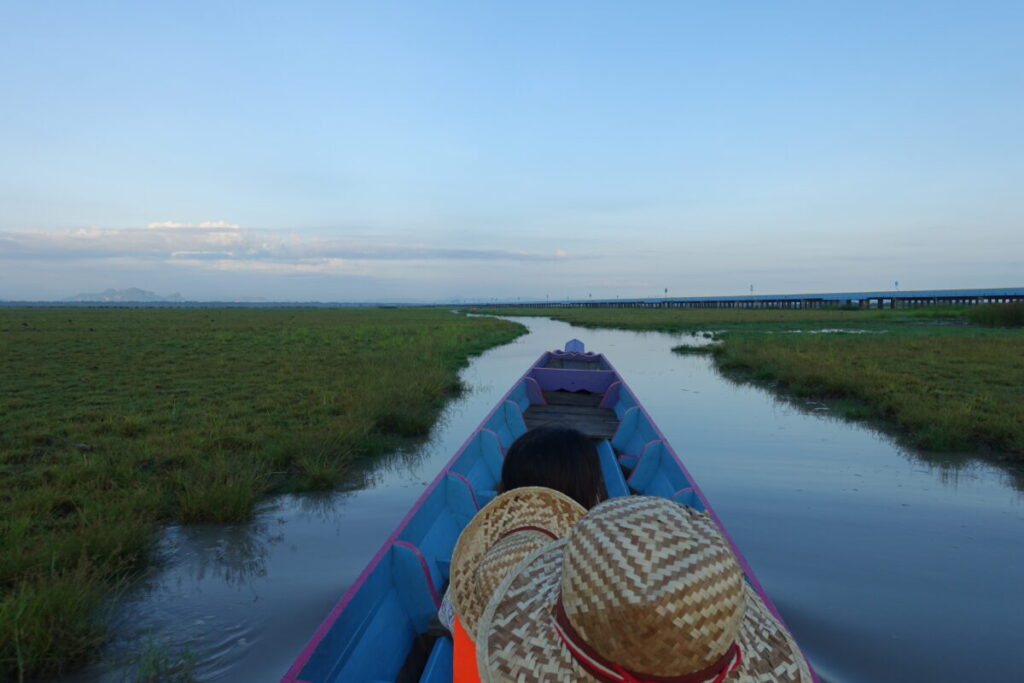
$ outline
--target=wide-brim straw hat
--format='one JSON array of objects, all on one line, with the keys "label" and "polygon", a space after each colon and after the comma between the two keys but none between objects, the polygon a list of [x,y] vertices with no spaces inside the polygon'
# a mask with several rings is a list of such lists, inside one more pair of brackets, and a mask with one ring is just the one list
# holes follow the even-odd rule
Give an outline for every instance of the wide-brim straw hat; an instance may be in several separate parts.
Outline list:
[{"label": "wide-brim straw hat", "polygon": [[454,546],[450,568],[450,589],[452,605],[467,634],[475,639],[477,623],[494,590],[513,567],[533,551],[564,536],[586,512],[585,508],[573,499],[553,489],[542,487],[520,487],[499,495],[478,512],[465,527]]},{"label": "wide-brim straw hat", "polygon": [[612,499],[596,506],[561,540],[547,544],[523,559],[497,587],[480,620],[476,636],[477,658],[481,681],[567,681],[808,682],[812,680],[806,662],[791,636],[748,585],[732,551],[709,515],[659,497],[632,496]]}]

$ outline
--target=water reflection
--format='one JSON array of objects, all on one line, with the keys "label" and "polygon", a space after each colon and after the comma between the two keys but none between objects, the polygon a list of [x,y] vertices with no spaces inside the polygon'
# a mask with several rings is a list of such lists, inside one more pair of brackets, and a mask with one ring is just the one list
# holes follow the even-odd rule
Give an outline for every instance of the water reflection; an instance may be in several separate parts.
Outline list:
[{"label": "water reflection", "polygon": [[[764,391],[774,403],[791,407],[817,419],[872,431],[878,434],[880,439],[909,461],[928,465],[929,471],[936,474],[941,482],[956,487],[961,475],[970,476],[969,472],[996,467],[1005,473],[1004,483],[1024,493],[1024,466],[1016,462],[1010,454],[987,450],[971,452],[948,452],[924,450],[907,443],[909,437],[891,424],[875,418],[851,418],[841,414],[841,402],[824,399],[811,399],[793,396],[771,384],[751,379],[742,373],[715,368],[725,381],[736,387],[751,387]],[[713,361],[709,360],[710,367],[715,367]]]},{"label": "water reflection", "polygon": [[208,578],[218,579],[228,585],[239,585],[248,583],[252,578],[266,576],[266,559],[272,544],[280,543],[284,538],[283,533],[271,534],[267,523],[239,525],[220,532],[211,545],[207,543],[208,532],[185,527],[169,533],[183,537],[173,542],[176,546],[186,545],[199,550],[188,565],[189,578],[198,583]]}]

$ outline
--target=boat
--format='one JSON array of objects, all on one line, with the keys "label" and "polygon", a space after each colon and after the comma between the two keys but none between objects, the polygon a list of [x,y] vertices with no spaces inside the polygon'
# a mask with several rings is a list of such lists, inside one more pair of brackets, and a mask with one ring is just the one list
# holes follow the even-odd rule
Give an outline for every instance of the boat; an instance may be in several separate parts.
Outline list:
[{"label": "boat", "polygon": [[[609,497],[637,494],[660,496],[709,512],[732,548],[748,582],[782,624],[782,618],[689,472],[621,376],[603,354],[587,351],[581,341],[573,339],[561,350],[544,352],[514,384],[442,469],[321,624],[282,679],[282,683],[325,683],[409,680],[433,683],[452,681],[452,646],[449,638],[435,638],[425,651],[418,636],[428,631],[446,588],[452,550],[462,529],[478,510],[495,497],[505,450],[527,429],[552,423],[576,428],[595,440]],[[411,651],[420,650],[414,670],[410,676]]]}]

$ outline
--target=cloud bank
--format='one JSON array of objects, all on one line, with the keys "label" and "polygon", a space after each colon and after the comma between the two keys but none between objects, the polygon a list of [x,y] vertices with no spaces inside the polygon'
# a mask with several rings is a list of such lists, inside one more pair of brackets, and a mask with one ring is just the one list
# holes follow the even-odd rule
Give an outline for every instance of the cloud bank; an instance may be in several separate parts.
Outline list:
[{"label": "cloud bank", "polygon": [[147,228],[117,229],[89,228],[55,232],[38,230],[0,231],[0,259],[8,260],[69,262],[87,260],[159,262],[187,268],[284,273],[357,271],[361,262],[386,261],[473,261],[540,262],[565,260],[569,255],[563,250],[553,250],[549,253],[495,249],[476,249],[386,240],[365,240],[307,237],[300,234],[248,229],[222,220],[193,223],[167,221],[150,223]]}]

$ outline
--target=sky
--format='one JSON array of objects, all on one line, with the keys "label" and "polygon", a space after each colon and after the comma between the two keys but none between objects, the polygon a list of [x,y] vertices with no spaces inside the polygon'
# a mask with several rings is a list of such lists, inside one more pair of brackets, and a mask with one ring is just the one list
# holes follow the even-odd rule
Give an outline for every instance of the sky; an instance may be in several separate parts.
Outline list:
[{"label": "sky", "polygon": [[4,2],[0,30],[0,300],[44,300],[131,286],[195,300],[380,301],[507,300],[719,295],[884,290],[1024,286],[1024,2],[611,2],[606,0],[485,2],[86,2]]}]

